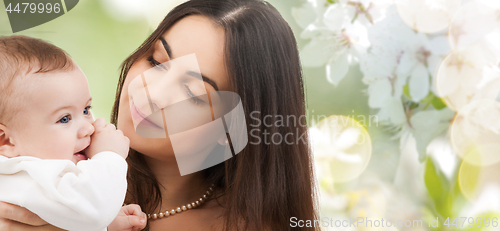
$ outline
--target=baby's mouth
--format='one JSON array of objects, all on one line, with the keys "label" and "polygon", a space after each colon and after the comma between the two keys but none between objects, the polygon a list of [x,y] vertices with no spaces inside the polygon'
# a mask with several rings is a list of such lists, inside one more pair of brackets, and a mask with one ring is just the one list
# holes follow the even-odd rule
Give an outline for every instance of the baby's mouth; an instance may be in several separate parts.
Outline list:
[{"label": "baby's mouth", "polygon": [[85,151],[87,147],[84,149],[83,149],[80,151],[74,154],[74,155],[78,160],[79,161],[83,160],[87,160],[88,158],[85,153]]}]

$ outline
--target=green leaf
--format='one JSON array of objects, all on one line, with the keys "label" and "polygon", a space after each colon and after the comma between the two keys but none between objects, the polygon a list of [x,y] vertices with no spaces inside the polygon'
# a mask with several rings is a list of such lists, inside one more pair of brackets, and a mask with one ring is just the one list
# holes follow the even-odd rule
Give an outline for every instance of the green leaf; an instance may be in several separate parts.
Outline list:
[{"label": "green leaf", "polygon": [[[446,105],[441,98],[437,97],[436,95],[431,92],[425,97],[425,98],[420,101],[423,103],[428,104],[432,104],[434,108],[438,110],[442,109],[446,107]],[[403,93],[405,90],[406,89],[403,89]],[[405,86],[406,88],[406,85]],[[406,93],[405,94],[406,96]]]},{"label": "green leaf", "polygon": [[407,96],[410,100],[411,98],[409,92],[409,85],[407,84],[405,84],[403,88],[403,92],[405,96]]},{"label": "green leaf", "polygon": [[425,98],[420,101],[423,103],[431,103],[433,99],[435,96],[431,91]]},{"label": "green leaf", "polygon": [[433,162],[431,158],[427,158],[424,178],[427,189],[431,197],[434,201],[438,201],[441,200],[441,197],[447,189],[444,187],[447,186],[442,184],[443,181],[441,172],[437,169]]},{"label": "green leaf", "polygon": [[417,103],[415,103],[411,101],[409,101],[404,105],[407,106],[409,110],[412,110],[418,107],[420,105]]},{"label": "green leaf", "polygon": [[454,215],[452,216],[457,216],[467,203],[467,201],[463,195],[461,189],[460,191],[460,186],[458,182],[458,175],[454,177],[453,184],[451,187],[451,191],[448,195],[449,199],[451,203],[449,204],[448,204],[450,212]]},{"label": "green leaf", "polygon": [[440,98],[436,96],[435,95],[431,102],[435,109],[439,110],[446,107],[446,105],[441,98]]},{"label": "green leaf", "polygon": [[451,217],[451,206],[453,203],[453,196],[450,197],[451,192],[450,188],[450,184],[447,179],[444,175],[435,165],[432,158],[426,158],[426,165],[424,177],[425,184],[428,192],[436,210],[441,216],[446,217]]}]

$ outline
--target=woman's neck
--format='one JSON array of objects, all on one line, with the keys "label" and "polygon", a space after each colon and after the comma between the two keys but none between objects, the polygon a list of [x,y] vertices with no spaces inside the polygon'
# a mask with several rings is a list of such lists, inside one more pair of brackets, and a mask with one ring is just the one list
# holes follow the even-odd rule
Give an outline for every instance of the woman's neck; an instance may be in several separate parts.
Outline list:
[{"label": "woman's neck", "polygon": [[204,181],[203,175],[202,171],[187,175],[181,176],[175,159],[172,161],[164,161],[145,156],[146,161],[156,177],[160,186],[162,198],[162,205],[161,210],[170,210],[195,201],[201,197],[207,190],[209,186],[209,183]]}]

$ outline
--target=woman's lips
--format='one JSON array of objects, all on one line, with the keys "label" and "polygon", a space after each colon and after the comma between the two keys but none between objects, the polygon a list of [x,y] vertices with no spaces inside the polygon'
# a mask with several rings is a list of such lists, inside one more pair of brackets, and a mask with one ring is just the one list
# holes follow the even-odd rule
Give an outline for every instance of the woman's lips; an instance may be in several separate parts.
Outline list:
[{"label": "woman's lips", "polygon": [[132,119],[136,122],[136,130],[140,123],[141,127],[142,126],[154,128],[157,128],[164,129],[160,126],[159,126],[148,119],[146,118],[148,117],[141,113],[135,105],[132,99],[131,100],[131,115]]}]

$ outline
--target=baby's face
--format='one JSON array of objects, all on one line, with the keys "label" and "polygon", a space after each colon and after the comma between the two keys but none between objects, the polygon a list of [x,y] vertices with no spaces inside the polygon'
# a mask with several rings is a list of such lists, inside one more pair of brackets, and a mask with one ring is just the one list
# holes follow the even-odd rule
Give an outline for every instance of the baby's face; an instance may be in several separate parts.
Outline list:
[{"label": "baby's face", "polygon": [[12,132],[16,133],[17,141],[16,146],[17,151],[20,156],[32,156],[44,159],[66,159],[71,160],[76,163],[85,158],[79,153],[90,145],[90,137],[94,131],[92,116],[89,111],[91,100],[87,80],[81,69],[77,67],[70,71],[60,71],[38,74],[29,74],[24,82],[16,87],[21,87],[22,94],[28,94],[18,103],[22,104],[22,110],[15,118],[16,125]]}]

